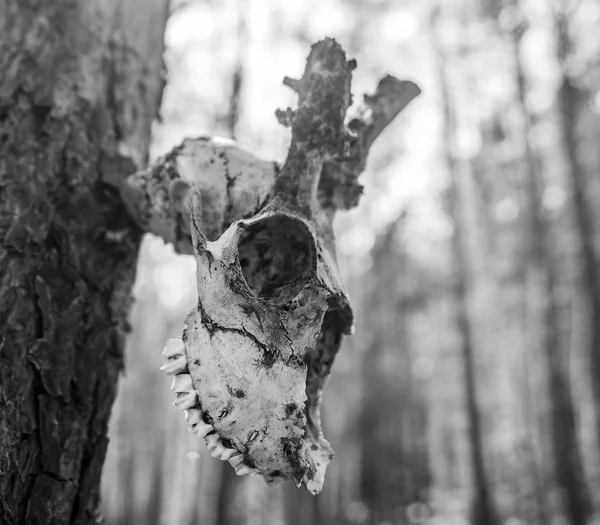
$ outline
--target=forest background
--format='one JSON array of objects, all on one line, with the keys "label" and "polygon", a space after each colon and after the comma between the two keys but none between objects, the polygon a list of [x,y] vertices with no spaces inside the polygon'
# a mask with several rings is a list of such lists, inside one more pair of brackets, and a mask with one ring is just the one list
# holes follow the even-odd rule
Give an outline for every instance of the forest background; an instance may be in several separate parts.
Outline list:
[{"label": "forest background", "polygon": [[313,497],[289,485],[268,489],[260,478],[238,479],[229,465],[212,459],[202,441],[190,434],[172,402],[168,380],[160,372],[164,342],[181,334],[184,318],[195,302],[194,259],[177,255],[159,239],[147,236],[139,265],[126,366],[112,420],[108,456],[103,475],[103,511],[108,525],[306,525],[361,524],[584,525],[600,523],[600,276],[599,269],[600,201],[600,2],[596,0],[457,0],[438,4],[425,0],[192,0],[174,2],[166,35],[168,80],[159,123],[155,125],[153,157],[163,154],[187,136],[214,135],[230,137],[265,158],[284,159],[290,135],[274,118],[275,109],[294,105],[294,94],[280,84],[284,76],[300,76],[309,45],[325,36],[335,37],[358,62],[353,81],[354,95],[375,90],[375,81],[386,73],[416,81],[424,92],[375,143],[361,181],[367,189],[359,207],[336,218],[339,260],[356,314],[356,334],[345,341],[325,392],[323,416],[326,435],[336,452],[322,495]]}]

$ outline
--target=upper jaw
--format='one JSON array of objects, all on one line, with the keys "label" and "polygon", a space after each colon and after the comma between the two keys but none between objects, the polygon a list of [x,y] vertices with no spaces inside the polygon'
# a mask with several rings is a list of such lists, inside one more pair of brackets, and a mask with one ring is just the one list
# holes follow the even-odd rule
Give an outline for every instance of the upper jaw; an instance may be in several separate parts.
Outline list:
[{"label": "upper jaw", "polygon": [[320,416],[321,395],[343,335],[351,324],[351,313],[340,283],[334,259],[318,240],[311,223],[302,218],[270,210],[261,216],[232,224],[215,242],[206,241],[198,229],[193,228],[194,248],[197,265],[198,305],[187,318],[183,339],[168,345],[166,372],[175,375],[176,405],[186,412],[189,430],[204,438],[213,456],[231,462],[239,475],[260,474],[269,482],[287,478],[315,495],[321,491],[327,467],[333,456],[332,448],[322,435]]},{"label": "upper jaw", "polygon": [[228,437],[229,433],[227,427],[211,415],[209,411],[203,409],[203,403],[198,391],[194,387],[194,380],[187,365],[188,356],[185,343],[180,339],[171,339],[163,352],[167,360],[161,369],[173,377],[172,389],[176,395],[174,405],[184,412],[189,431],[203,439],[213,457],[230,463],[239,475],[261,474],[269,484],[281,479],[289,479],[299,486],[303,486],[314,495],[321,491],[327,466],[334,455],[328,442],[320,435],[315,435],[307,425],[305,417],[299,417],[303,427],[294,426],[290,434],[276,436],[281,442],[285,442],[282,455],[269,457],[268,452],[273,443],[269,441],[267,433],[261,437],[263,441],[255,446],[242,442],[235,436]]}]

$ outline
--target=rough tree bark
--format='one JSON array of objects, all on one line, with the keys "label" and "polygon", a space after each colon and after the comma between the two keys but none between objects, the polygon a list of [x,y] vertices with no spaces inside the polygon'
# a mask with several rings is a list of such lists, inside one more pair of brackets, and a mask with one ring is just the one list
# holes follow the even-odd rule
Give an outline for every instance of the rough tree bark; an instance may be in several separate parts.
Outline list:
[{"label": "rough tree bark", "polygon": [[556,478],[565,498],[565,513],[572,525],[585,525],[592,516],[592,507],[577,439],[577,428],[568,369],[560,339],[560,313],[556,290],[558,272],[556,266],[552,235],[548,222],[544,215],[544,209],[541,197],[544,185],[535,154],[528,142],[533,123],[527,107],[527,84],[520,53],[521,39],[525,26],[519,23],[512,32],[512,48],[514,60],[519,109],[522,121],[521,140],[525,148],[526,188],[530,223],[527,238],[529,247],[528,270],[528,279],[540,300],[532,322],[541,324],[542,350],[546,357],[548,394],[550,401],[551,440]]},{"label": "rough tree bark", "polygon": [[117,193],[104,182],[116,182],[146,163],[151,125],[157,114],[163,86],[163,34],[168,14],[168,0],[90,0],[86,2],[7,0],[0,4],[0,511],[1,524],[90,524],[96,522],[101,470],[107,446],[107,426],[123,361],[123,346],[141,231],[133,226]]},{"label": "rough tree bark", "polygon": [[485,461],[476,380],[473,337],[468,304],[468,280],[466,248],[462,220],[459,171],[456,160],[455,140],[456,128],[456,120],[450,97],[443,47],[439,39],[437,21],[439,13],[434,11],[432,23],[433,44],[437,60],[437,68],[442,95],[444,158],[450,181],[447,193],[447,212],[453,226],[451,241],[452,260],[454,273],[452,291],[456,327],[459,337],[464,370],[465,398],[469,435],[471,479],[471,496],[470,521],[473,525],[497,525],[499,520],[490,487]]}]

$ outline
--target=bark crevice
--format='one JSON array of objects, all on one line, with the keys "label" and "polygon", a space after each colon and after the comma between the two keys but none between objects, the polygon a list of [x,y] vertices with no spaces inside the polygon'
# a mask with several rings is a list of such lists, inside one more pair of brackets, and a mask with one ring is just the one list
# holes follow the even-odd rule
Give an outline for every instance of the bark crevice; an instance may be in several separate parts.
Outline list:
[{"label": "bark crevice", "polygon": [[[34,9],[26,2],[8,0],[0,22],[0,69],[6,73],[0,79],[0,306],[0,522],[9,525],[25,523],[95,523],[101,470],[106,450],[108,421],[123,360],[123,341],[141,234],[134,226],[119,197],[101,181],[109,176],[122,180],[147,153],[151,123],[159,108],[155,107],[162,84],[162,36],[167,13],[164,0],[145,1],[143,13],[125,12],[120,2],[93,2],[80,4],[60,0]],[[121,37],[136,53],[138,65],[131,70],[131,59],[109,51],[111,38],[138,24],[149,30]],[[107,233],[116,228],[127,231],[118,241],[109,241]],[[110,85],[118,102],[114,108],[108,99],[106,85]],[[107,79],[107,65],[119,72],[118,78]],[[111,123],[124,114],[118,133]],[[124,64],[110,64],[116,60],[125,60]]]}]

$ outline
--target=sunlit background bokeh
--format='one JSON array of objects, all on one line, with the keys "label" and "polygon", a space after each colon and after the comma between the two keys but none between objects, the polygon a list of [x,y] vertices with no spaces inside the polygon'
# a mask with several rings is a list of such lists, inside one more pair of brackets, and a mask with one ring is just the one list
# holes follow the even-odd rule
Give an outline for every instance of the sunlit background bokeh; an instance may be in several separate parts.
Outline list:
[{"label": "sunlit background bokeh", "polygon": [[[274,117],[275,109],[296,105],[294,93],[282,85],[283,76],[300,77],[310,45],[326,36],[335,37],[359,64],[352,81],[355,100],[374,90],[378,80],[387,73],[417,82],[423,92],[376,141],[361,179],[366,191],[359,207],[336,218],[339,261],[356,315],[356,334],[344,342],[325,393],[323,418],[326,435],[336,452],[322,494],[315,498],[289,485],[268,489],[260,478],[238,479],[230,467],[210,457],[203,442],[187,432],[181,413],[173,407],[169,380],[159,372],[164,342],[181,334],[184,317],[195,304],[194,259],[177,255],[158,238],[147,237],[140,260],[125,373],[111,423],[110,444],[103,479],[103,511],[108,525],[200,525],[467,524],[473,484],[461,345],[454,318],[452,236],[459,227],[465,241],[469,309],[485,465],[499,524],[571,524],[553,462],[547,365],[541,345],[544,335],[531,314],[542,301],[528,279],[527,247],[530,243],[524,161],[528,143],[541,170],[543,215],[551,226],[553,257],[558,272],[557,297],[565,377],[570,380],[586,488],[600,510],[600,450],[594,424],[584,317],[586,305],[581,289],[579,252],[557,96],[565,72],[579,93],[575,130],[596,232],[600,228],[600,1],[555,2],[569,16],[572,50],[560,64],[552,0],[524,0],[519,4],[498,0],[193,0],[174,2],[166,34],[168,78],[159,122],[155,126],[153,156],[160,156],[188,136],[211,135],[233,137],[245,147],[266,158],[284,160],[290,136]],[[460,204],[458,226],[448,215],[448,154],[454,161]],[[444,140],[446,106],[453,107],[452,148]],[[524,107],[519,100],[516,62],[520,62],[526,78]],[[514,29],[524,20],[526,24],[515,56]]]}]

